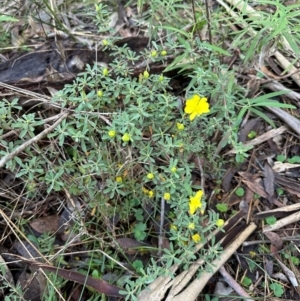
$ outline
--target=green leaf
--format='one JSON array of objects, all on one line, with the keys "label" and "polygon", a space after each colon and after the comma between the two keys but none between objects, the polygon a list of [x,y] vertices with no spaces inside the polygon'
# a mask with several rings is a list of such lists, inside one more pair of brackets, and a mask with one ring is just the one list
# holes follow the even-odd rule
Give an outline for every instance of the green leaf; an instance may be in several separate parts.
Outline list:
[{"label": "green leaf", "polygon": [[168,66],[165,70],[165,72],[170,71],[174,69],[177,69],[178,68],[178,64],[184,60],[185,57],[186,59],[186,55],[184,52],[183,54],[176,57],[172,63],[168,65]]},{"label": "green leaf", "polygon": [[278,196],[280,196],[284,194],[284,189],[280,188],[278,188],[276,189]]},{"label": "green leaf", "polygon": [[[256,105],[264,102],[265,101],[270,99],[271,98],[285,94],[291,92],[288,90],[280,90],[282,91],[278,91],[266,94],[263,95],[249,100],[252,105]],[[276,102],[275,100],[274,102]]]},{"label": "green leaf", "polygon": [[257,133],[256,132],[252,130],[252,131],[249,132],[247,136],[249,139],[252,139],[256,137],[257,135]]},{"label": "green leaf", "polygon": [[268,225],[272,225],[275,224],[275,223],[277,220],[275,216],[269,216],[271,217],[267,217],[265,220]]},{"label": "green leaf", "polygon": [[202,45],[208,49],[209,49],[218,53],[222,54],[226,56],[230,56],[231,54],[227,51],[217,46],[209,44],[205,42],[203,42]]},{"label": "green leaf", "polygon": [[134,237],[138,240],[143,240],[145,239],[147,235],[145,231],[147,227],[145,223],[138,223],[134,225],[133,231]]},{"label": "green leaf", "polygon": [[141,269],[143,268],[143,262],[140,260],[135,260],[132,265],[138,273],[140,270]]},{"label": "green leaf", "polygon": [[226,204],[217,204],[216,207],[218,211],[223,212],[227,212],[228,208],[228,205]]},{"label": "green leaf", "polygon": [[237,196],[241,196],[240,197],[244,196],[245,192],[243,188],[242,187],[238,187],[240,188],[237,188],[235,192]]},{"label": "green leaf", "polygon": [[250,107],[250,111],[254,113],[256,115],[260,117],[268,123],[274,128],[276,127],[274,122],[265,114],[259,110],[256,109],[252,107],[251,109]]},{"label": "green leaf", "polygon": [[18,22],[19,20],[7,15],[0,15],[0,22]]},{"label": "green leaf", "polygon": [[282,34],[285,38],[291,47],[294,52],[297,53],[298,53],[299,49],[298,45],[297,44],[292,35],[288,34],[283,32]]},{"label": "green leaf", "polygon": [[248,277],[246,275],[243,279],[242,283],[243,285],[248,287],[249,286],[252,284],[252,280]]},{"label": "green leaf", "polygon": [[281,285],[278,283],[272,283],[270,286],[270,287],[274,293],[275,296],[277,297],[281,297],[283,294],[284,293],[282,285]]},{"label": "green leaf", "polygon": [[291,256],[292,263],[293,262],[295,265],[299,265],[300,263],[300,262],[299,258],[295,256]]},{"label": "green leaf", "polygon": [[166,25],[160,27],[168,30],[169,30],[173,32],[177,32],[189,39],[190,37],[189,33],[185,32],[187,31],[181,30],[179,29],[174,27],[168,26],[164,26]]},{"label": "green leaf", "polygon": [[277,155],[276,158],[276,160],[283,163],[286,159],[287,158],[283,155]]},{"label": "green leaf", "polygon": [[292,164],[299,163],[300,163],[300,156],[293,156],[293,157],[287,160],[287,162]]}]

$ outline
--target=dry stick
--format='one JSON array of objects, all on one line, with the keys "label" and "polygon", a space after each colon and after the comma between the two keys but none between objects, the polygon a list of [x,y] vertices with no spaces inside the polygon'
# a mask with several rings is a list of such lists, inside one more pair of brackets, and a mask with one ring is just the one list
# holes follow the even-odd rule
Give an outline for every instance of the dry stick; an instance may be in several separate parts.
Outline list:
[{"label": "dry stick", "polygon": [[10,153],[4,156],[0,161],[0,168],[4,167],[5,164],[10,160],[11,160],[17,155],[23,151],[29,146],[34,143],[35,143],[45,136],[47,134],[50,132],[65,119],[67,118],[70,113],[68,112],[64,112],[66,113],[61,114],[60,118],[51,126],[43,131],[39,134],[31,139],[27,141],[18,147]]},{"label": "dry stick", "polygon": [[[280,135],[288,130],[288,128],[284,126],[279,127],[281,128],[273,129],[257,137],[250,141],[245,142],[243,145],[246,146],[253,146],[258,145],[262,143],[279,135]],[[228,151],[225,155],[237,153],[237,150],[235,149]]]},{"label": "dry stick", "polygon": [[277,230],[287,225],[291,224],[300,220],[300,211],[297,212],[286,217],[276,221],[273,225],[269,225],[264,227],[262,232],[264,233],[272,231]]},{"label": "dry stick", "polygon": [[[209,7],[208,0],[205,0],[205,4],[206,16],[208,28],[209,42],[212,46],[213,43],[212,40],[211,25],[211,21]],[[194,11],[194,16],[196,16],[195,13]],[[201,38],[200,36],[199,34],[199,38]],[[196,23],[196,20],[195,21]],[[197,27],[197,24],[196,25]]]},{"label": "dry stick", "polygon": [[201,180],[201,188],[203,192],[204,197],[205,195],[205,183],[204,172],[203,167],[201,161],[201,159],[197,156],[196,158],[200,172]]},{"label": "dry stick", "polygon": [[227,283],[236,293],[245,298],[251,298],[249,299],[245,299],[245,301],[253,301],[250,296],[236,281],[226,270],[223,265],[219,270],[220,274],[224,277],[224,279]]},{"label": "dry stick", "polygon": [[183,301],[181,300],[190,301],[194,301],[205,286],[214,273],[218,271],[232,255],[241,245],[250,234],[255,230],[257,226],[252,222],[226,249],[219,257],[219,258],[213,261],[212,264],[213,270],[213,274],[205,271],[201,274],[201,278],[193,280],[189,286],[183,291],[179,294],[170,300],[171,299],[165,301]]},{"label": "dry stick", "polygon": [[[156,279],[146,288],[142,291],[138,297],[138,301],[159,301],[164,299],[166,293],[169,288],[171,288],[169,293],[171,297],[179,292],[184,288],[187,283],[186,281],[187,277],[191,277],[192,273],[194,272],[194,268],[192,266],[186,271],[182,272],[174,278],[170,276],[160,276]],[[221,231],[220,229],[216,229],[207,237],[207,241],[209,241]],[[176,272],[180,265],[181,264],[177,263],[170,267],[169,270],[171,274]],[[192,253],[196,254],[204,246],[203,242],[196,245]],[[203,263],[199,260],[194,263],[199,269],[199,264]],[[229,221],[226,221],[225,225],[229,223]]]},{"label": "dry stick", "polygon": [[[13,91],[17,92],[26,96],[30,96],[37,100],[38,100],[44,103],[48,103],[52,105],[50,102],[51,101],[51,97],[45,95],[41,95],[37,93],[20,88],[14,86],[1,82],[0,83],[0,87],[3,87],[12,91]],[[55,105],[54,102],[53,105]]]},{"label": "dry stick", "polygon": [[159,232],[158,247],[158,256],[161,256],[163,241],[163,237],[164,233],[163,232],[164,221],[165,207],[165,202],[164,198],[161,198],[161,203],[160,224]]},{"label": "dry stick", "polygon": [[292,129],[299,135],[300,135],[300,120],[297,118],[288,113],[282,109],[277,107],[268,107],[266,108],[278,117],[278,118],[282,120]]}]

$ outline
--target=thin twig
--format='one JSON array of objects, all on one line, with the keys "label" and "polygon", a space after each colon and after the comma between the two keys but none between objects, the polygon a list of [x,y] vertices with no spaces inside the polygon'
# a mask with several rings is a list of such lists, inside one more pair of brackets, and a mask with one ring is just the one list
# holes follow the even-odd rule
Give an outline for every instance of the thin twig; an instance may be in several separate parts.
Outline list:
[{"label": "thin twig", "polygon": [[212,46],[212,39],[211,28],[210,15],[208,1],[210,0],[205,0],[206,17],[207,21],[208,31],[209,38],[209,42]]},{"label": "thin twig", "polygon": [[164,220],[165,206],[165,202],[164,198],[161,198],[160,219],[160,227],[159,231],[158,248],[158,253],[159,257],[161,255],[163,240],[163,230]]},{"label": "thin twig", "polygon": [[201,161],[199,157],[197,156],[196,158],[200,172],[201,180],[201,189],[203,192],[204,197],[205,195],[205,180],[203,167]]},{"label": "thin twig", "polygon": [[35,143],[41,139],[50,132],[65,119],[67,118],[70,113],[68,112],[66,112],[62,114],[61,115],[57,121],[51,126],[43,131],[39,134],[31,139],[27,141],[18,147],[10,153],[4,156],[0,161],[0,168],[1,168],[10,160],[11,160],[17,155],[26,149],[26,148],[34,143]]},{"label": "thin twig", "polygon": [[224,277],[224,279],[229,286],[238,294],[243,297],[246,298],[245,301],[253,301],[250,296],[235,280],[226,270],[223,265],[219,270],[220,274]]}]

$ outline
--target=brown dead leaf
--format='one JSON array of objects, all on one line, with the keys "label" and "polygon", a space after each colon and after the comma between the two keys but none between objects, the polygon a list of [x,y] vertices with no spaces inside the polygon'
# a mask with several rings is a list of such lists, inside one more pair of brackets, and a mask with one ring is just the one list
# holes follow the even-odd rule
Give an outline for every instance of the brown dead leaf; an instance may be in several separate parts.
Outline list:
[{"label": "brown dead leaf", "polygon": [[[18,280],[17,284],[21,287],[24,294],[24,300],[39,301],[40,301],[42,297],[46,287],[46,284],[44,280],[44,285],[40,286],[40,283],[37,277],[37,274],[31,273],[28,272],[24,270],[19,277]],[[39,275],[42,276],[43,278],[43,275]]]},{"label": "brown dead leaf", "polygon": [[228,169],[225,175],[222,180],[222,187],[225,192],[228,192],[232,190],[233,188],[232,186],[232,182],[231,182],[234,176],[238,170],[237,168],[231,167],[232,168]]},{"label": "brown dead leaf", "polygon": [[57,231],[59,223],[59,218],[61,218],[57,215],[53,215],[51,216],[47,216],[35,219],[30,222],[30,225],[32,228],[33,229],[39,233],[54,233]]},{"label": "brown dead leaf", "polygon": [[254,118],[249,120],[248,120],[241,128],[239,132],[239,142],[245,143],[248,139],[249,141],[248,135],[253,129],[256,133],[259,128],[262,122],[261,121],[259,118]]},{"label": "brown dead leaf", "polygon": [[273,260],[268,259],[265,255],[264,257],[264,263],[265,269],[268,275],[271,276],[272,276],[272,275],[274,271],[274,265]]},{"label": "brown dead leaf", "polygon": [[271,242],[276,248],[277,250],[281,250],[283,245],[283,242],[281,238],[277,233],[273,232],[269,231],[271,232],[265,232],[264,234]]},{"label": "brown dead leaf", "polygon": [[239,173],[242,177],[242,182],[246,184],[253,192],[258,194],[258,195],[267,199],[268,199],[268,195],[265,190],[261,179],[258,175],[254,175],[246,172],[239,172]]},{"label": "brown dead leaf", "polygon": [[272,198],[274,194],[274,174],[272,169],[268,163],[269,162],[265,162],[263,173],[264,176],[263,181],[265,189],[269,197],[268,198],[269,201],[272,202]]}]

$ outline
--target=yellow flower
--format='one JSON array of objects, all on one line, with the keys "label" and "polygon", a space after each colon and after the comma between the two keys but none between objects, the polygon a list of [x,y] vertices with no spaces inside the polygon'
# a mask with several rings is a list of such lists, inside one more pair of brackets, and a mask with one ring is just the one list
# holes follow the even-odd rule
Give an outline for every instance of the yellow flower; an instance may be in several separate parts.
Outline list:
[{"label": "yellow flower", "polygon": [[201,200],[203,193],[202,189],[201,191],[200,189],[195,195],[190,197],[189,208],[189,212],[191,215],[195,213],[198,208],[201,208],[202,204],[201,205]]},{"label": "yellow flower", "polygon": [[99,90],[97,92],[97,96],[100,97],[104,96],[103,95],[103,91]]},{"label": "yellow flower", "polygon": [[154,174],[152,173],[148,173],[146,177],[150,180],[152,180],[154,178]]},{"label": "yellow flower", "polygon": [[116,176],[116,182],[118,183],[122,183],[123,180],[122,177],[118,176],[117,178]]},{"label": "yellow flower", "polygon": [[176,225],[172,224],[171,223],[170,228],[173,229],[175,231],[178,229]]},{"label": "yellow flower", "polygon": [[185,126],[184,128],[184,124],[180,123],[177,123],[176,125],[178,130],[184,130]]},{"label": "yellow flower", "polygon": [[143,77],[146,79],[150,78],[149,77],[149,74],[147,70],[146,69],[143,73]]},{"label": "yellow flower", "polygon": [[167,55],[167,51],[166,50],[162,50],[161,53],[162,56],[166,56]]},{"label": "yellow flower", "polygon": [[171,168],[171,172],[175,173],[177,170],[177,168],[175,166]]},{"label": "yellow flower", "polygon": [[210,112],[209,105],[207,102],[207,98],[204,97],[202,98],[201,99],[199,95],[193,95],[192,98],[186,100],[185,113],[190,114],[190,118],[191,122],[196,116],[200,116],[201,114]]},{"label": "yellow flower", "polygon": [[104,76],[106,76],[110,73],[109,72],[107,68],[104,68],[102,72]]},{"label": "yellow flower", "polygon": [[157,55],[157,51],[155,50],[154,49],[151,53],[152,58],[153,57],[156,57]]},{"label": "yellow flower", "polygon": [[116,131],[112,130],[108,131],[108,136],[112,138],[114,138],[116,135]]},{"label": "yellow flower", "polygon": [[150,190],[148,193],[149,198],[152,198],[154,195],[154,191]]},{"label": "yellow flower", "polygon": [[122,141],[127,142],[129,142],[131,138],[129,134],[127,133],[125,133],[122,137]]},{"label": "yellow flower", "polygon": [[193,241],[196,243],[200,242],[201,240],[201,238],[199,234],[194,234],[192,237]]},{"label": "yellow flower", "polygon": [[104,46],[108,45],[108,40],[104,39],[103,41],[102,39],[102,43]]},{"label": "yellow flower", "polygon": [[171,196],[170,193],[164,193],[164,194],[163,198],[167,201],[170,200]]},{"label": "yellow flower", "polygon": [[222,219],[218,219],[216,222],[216,224],[219,228],[223,226],[224,224],[224,220]]},{"label": "yellow flower", "polygon": [[194,223],[189,223],[188,228],[188,229],[193,230],[195,228],[195,224]]},{"label": "yellow flower", "polygon": [[142,187],[142,190],[144,194],[149,194],[149,190],[144,187]]}]

